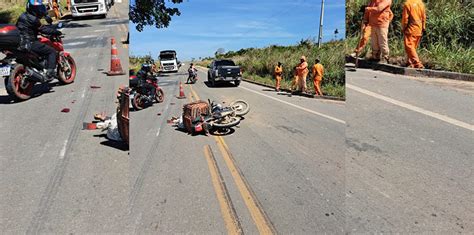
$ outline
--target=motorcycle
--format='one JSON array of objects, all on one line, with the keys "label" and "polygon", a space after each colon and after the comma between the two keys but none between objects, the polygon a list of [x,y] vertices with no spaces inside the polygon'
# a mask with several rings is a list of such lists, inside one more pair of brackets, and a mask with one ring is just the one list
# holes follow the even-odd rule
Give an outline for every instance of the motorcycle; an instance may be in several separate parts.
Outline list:
[{"label": "motorcycle", "polygon": [[202,123],[200,123],[195,126],[195,131],[203,130],[208,133],[212,133],[216,132],[220,134],[225,134],[230,132],[232,127],[239,125],[242,118],[245,115],[250,111],[250,106],[246,101],[242,100],[238,100],[231,102],[229,106],[224,106],[215,102],[208,100],[209,106],[209,116],[205,117]]},{"label": "motorcycle", "polygon": [[[43,80],[46,75],[45,69],[47,60],[43,58],[31,51],[22,51],[18,50],[19,30],[13,25],[7,25],[0,28],[0,51],[7,56],[0,61],[0,77],[4,77],[6,90],[10,96],[19,101],[23,101],[31,98],[34,85]],[[62,39],[64,34],[60,35],[40,35],[39,40],[40,42],[50,46],[55,49],[57,53],[56,69],[58,81],[62,84],[69,84],[75,81],[76,73],[76,65],[74,60],[70,53],[64,50]],[[55,27],[58,29],[62,28],[62,23],[55,25],[49,25],[43,27]]]},{"label": "motorcycle", "polygon": [[164,92],[158,84],[158,78],[155,76],[145,81],[155,87],[155,94],[149,94],[150,92],[144,87],[139,85],[138,78],[134,75],[130,75],[130,98],[132,106],[136,110],[141,110],[149,106],[153,105],[153,102],[162,103],[164,100]]}]

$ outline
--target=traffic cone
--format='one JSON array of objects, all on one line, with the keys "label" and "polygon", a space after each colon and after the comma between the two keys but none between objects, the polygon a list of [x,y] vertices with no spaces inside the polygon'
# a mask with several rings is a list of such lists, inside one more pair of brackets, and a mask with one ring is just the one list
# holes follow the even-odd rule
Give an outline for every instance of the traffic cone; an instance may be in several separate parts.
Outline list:
[{"label": "traffic cone", "polygon": [[118,50],[117,50],[115,38],[111,38],[111,60],[110,71],[106,73],[109,76],[122,75],[126,74],[125,73],[122,68],[120,60],[118,57]]},{"label": "traffic cone", "polygon": [[180,88],[179,86],[179,96],[176,98],[181,99],[185,99],[186,97],[184,93],[184,91],[181,81],[179,84]]}]

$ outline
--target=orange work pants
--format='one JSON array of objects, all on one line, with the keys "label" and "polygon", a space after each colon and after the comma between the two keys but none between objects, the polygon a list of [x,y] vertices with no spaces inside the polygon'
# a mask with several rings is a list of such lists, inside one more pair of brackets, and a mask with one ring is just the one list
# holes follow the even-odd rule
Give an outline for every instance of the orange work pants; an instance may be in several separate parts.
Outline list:
[{"label": "orange work pants", "polygon": [[291,85],[291,90],[293,91],[298,90],[300,84],[299,83],[299,76],[295,75],[294,75]]},{"label": "orange work pants", "polygon": [[421,36],[417,36],[406,34],[404,36],[404,46],[408,61],[408,67],[419,68],[424,68],[424,67],[420,60],[416,51],[419,45],[421,38]]},{"label": "orange work pants", "polygon": [[277,75],[275,76],[276,80],[276,85],[275,89],[278,90],[280,89],[281,79],[282,81],[282,77],[281,75]]},{"label": "orange work pants", "polygon": [[321,88],[321,84],[322,80],[321,78],[316,76],[315,78],[314,76],[313,82],[314,88],[316,95],[323,95]]}]

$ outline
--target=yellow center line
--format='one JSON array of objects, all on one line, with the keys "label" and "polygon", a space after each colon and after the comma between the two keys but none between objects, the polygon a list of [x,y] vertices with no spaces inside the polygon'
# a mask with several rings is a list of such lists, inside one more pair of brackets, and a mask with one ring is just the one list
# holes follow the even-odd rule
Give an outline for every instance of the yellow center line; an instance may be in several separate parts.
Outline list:
[{"label": "yellow center line", "polygon": [[[275,230],[272,224],[269,219],[264,212],[262,207],[258,201],[256,196],[251,189],[249,185],[236,165],[232,155],[227,145],[222,137],[218,136],[214,136],[214,137],[221,152],[228,168],[241,195],[245,203],[260,234],[275,234]],[[200,98],[191,86],[189,86],[194,97],[199,100]]]},{"label": "yellow center line", "polygon": [[236,185],[247,207],[260,234],[274,234],[275,230],[272,224],[269,219],[264,212],[262,207],[258,201],[255,194],[254,194],[249,185],[236,165],[231,153],[227,145],[222,137],[218,136],[214,136],[228,168],[230,171]]},{"label": "yellow center line", "polygon": [[212,181],[217,198],[219,202],[220,207],[222,216],[224,220],[228,233],[229,234],[244,234],[242,229],[231,200],[223,178],[221,172],[220,172],[210,146],[206,145],[204,148],[204,152],[208,165]]}]

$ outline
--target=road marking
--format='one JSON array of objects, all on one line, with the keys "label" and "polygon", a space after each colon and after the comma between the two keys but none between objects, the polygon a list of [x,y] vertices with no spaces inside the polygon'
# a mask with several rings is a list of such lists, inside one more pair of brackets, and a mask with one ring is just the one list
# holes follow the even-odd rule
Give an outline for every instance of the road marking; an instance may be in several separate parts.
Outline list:
[{"label": "road marking", "polygon": [[[275,230],[272,224],[269,219],[264,212],[262,207],[258,201],[256,196],[251,189],[249,185],[236,165],[231,153],[227,145],[222,137],[218,136],[214,136],[214,137],[221,152],[228,168],[241,195],[248,209],[257,228],[261,234],[275,234]],[[189,86],[193,95],[196,99],[200,100],[200,98],[191,86]]]},{"label": "road marking", "polygon": [[60,152],[60,159],[63,159],[66,153],[67,146],[68,140],[66,139]]},{"label": "road marking", "polygon": [[236,185],[245,203],[260,234],[274,234],[275,230],[272,224],[269,219],[264,212],[262,207],[258,201],[256,196],[251,189],[249,185],[236,165],[235,161],[230,151],[223,138],[219,136],[214,136],[214,137],[226,163],[227,167],[230,171]]},{"label": "road marking", "polygon": [[387,102],[396,105],[410,110],[416,112],[426,115],[431,117],[448,123],[454,125],[467,129],[474,132],[474,125],[460,121],[456,119],[440,114],[406,103],[381,95],[350,84],[346,84],[347,88],[354,90],[367,95]]},{"label": "road marking", "polygon": [[74,46],[86,44],[88,42],[70,42],[72,43],[67,43],[62,46],[66,47]]},{"label": "road marking", "polygon": [[248,88],[244,87],[241,86],[240,88],[247,90],[256,94],[258,94],[274,100],[288,105],[299,109],[316,115],[332,120],[342,124],[346,124],[346,122],[337,118],[331,116],[318,112],[302,107],[298,105],[293,104],[289,102],[281,100],[282,99],[275,98],[266,94],[261,93],[257,91],[252,90]]},{"label": "road marking", "polygon": [[244,234],[242,229],[232,202],[223,178],[221,173],[217,165],[217,163],[213,153],[209,145],[205,145],[204,148],[204,154],[206,158],[211,177],[211,179],[220,207],[222,216],[224,220],[228,233],[229,234]]}]

